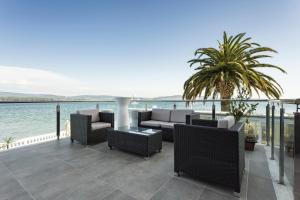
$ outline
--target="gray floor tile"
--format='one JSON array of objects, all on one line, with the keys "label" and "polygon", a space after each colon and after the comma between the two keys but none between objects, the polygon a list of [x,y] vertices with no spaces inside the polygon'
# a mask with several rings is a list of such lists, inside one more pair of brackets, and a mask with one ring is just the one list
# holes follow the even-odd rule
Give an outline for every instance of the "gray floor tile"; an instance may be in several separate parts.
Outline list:
[{"label": "gray floor tile", "polygon": [[121,171],[129,164],[131,163],[125,159],[120,159],[117,157],[109,155],[104,155],[101,160],[95,160],[91,163],[86,163],[86,165],[82,168],[80,168],[85,175],[89,177],[97,177],[102,180],[106,179],[103,177],[107,177],[111,176],[112,177],[116,172]]},{"label": "gray floor tile", "polygon": [[[89,200],[98,199],[122,199],[126,200],[139,199],[143,200],[154,199],[182,199],[186,200],[193,199],[197,200],[201,199],[235,199],[232,195],[232,189],[225,188],[186,176],[176,177],[173,171],[174,164],[173,153],[174,143],[163,142],[163,147],[161,153],[154,154],[147,161],[140,156],[115,149],[111,151],[107,146],[107,142],[92,146],[85,147],[76,143],[72,144],[69,139],[64,139],[59,141],[54,141],[0,153],[0,199],[16,200],[20,199],[25,200],[34,198],[36,200],[68,200],[85,199]],[[275,195],[269,175],[264,148],[258,144],[254,152],[246,152],[246,172],[242,186],[241,199],[245,199],[247,189],[248,191],[248,200],[259,198],[263,195],[268,195],[269,199],[274,199]],[[249,174],[249,183],[247,178]]]},{"label": "gray floor tile", "polygon": [[52,156],[39,154],[35,154],[35,152],[31,157],[27,157],[23,159],[21,158],[20,158],[12,162],[5,162],[6,167],[17,177],[23,177],[28,175],[33,174],[42,168],[49,166],[54,160],[58,161]]},{"label": "gray floor tile", "polygon": [[254,200],[259,198],[264,197],[265,200],[273,200],[277,199],[271,178],[270,177],[270,173],[268,168],[267,159],[264,149],[265,148],[261,145],[256,145],[256,150],[251,153],[251,155],[249,163],[248,184],[248,188],[247,197],[248,200]]},{"label": "gray floor tile", "polygon": [[27,199],[31,199],[30,195],[29,195],[15,178],[10,175],[6,175],[5,177],[1,177],[0,188],[0,198],[4,200],[8,200]]},{"label": "gray floor tile", "polygon": [[30,148],[28,148],[24,147],[19,149],[11,150],[3,152],[0,153],[0,160],[6,165],[13,164],[16,162],[20,162],[24,161],[33,157],[39,156],[41,155],[40,153],[35,151]]},{"label": "gray floor tile", "polygon": [[127,184],[120,186],[121,190],[134,197],[143,200],[150,199],[160,188],[172,178],[169,175],[165,174],[157,174],[149,177],[138,178],[134,181],[129,182],[129,184]]},{"label": "gray floor tile", "polygon": [[272,182],[270,179],[262,178],[258,176],[252,175],[250,173],[248,180],[248,186],[247,199],[250,200],[254,200],[264,197],[264,200],[275,200],[277,199],[275,193]]},{"label": "gray floor tile", "polygon": [[1,182],[1,181],[5,176],[9,176],[10,171],[8,169],[0,160],[0,174],[1,178],[0,179],[0,184]]},{"label": "gray floor tile", "polygon": [[136,200],[136,199],[126,194],[119,190],[117,190],[115,191],[109,195],[104,198],[104,200]]},{"label": "gray floor tile", "polygon": [[111,187],[106,184],[89,179],[84,179],[80,181],[76,183],[76,185],[66,190],[64,190],[63,194],[57,197],[56,200],[99,200],[104,198],[108,195],[112,193],[115,189]]},{"label": "gray floor tile", "polygon": [[62,195],[66,193],[70,190],[76,187],[86,180],[83,176],[81,176],[80,172],[74,171],[72,172],[62,176],[60,176],[45,182],[41,182],[41,184],[30,188],[30,192],[31,192],[35,199],[44,200],[53,200]]},{"label": "gray floor tile", "polygon": [[249,164],[249,166],[251,169],[251,175],[255,175],[262,178],[270,178],[270,173],[268,168],[268,164],[266,160],[261,162],[257,162],[257,160],[251,160]]},{"label": "gray floor tile", "polygon": [[164,185],[151,199],[154,200],[159,200],[163,199],[168,200],[183,200],[181,199],[190,200],[198,200],[204,189],[204,187],[200,187],[197,185],[190,183],[187,182],[178,178],[171,178],[169,182]]},{"label": "gray floor tile", "polygon": [[92,150],[87,148],[71,156],[66,156],[63,158],[62,159],[74,167],[79,168],[84,168],[89,165],[91,165],[98,161],[101,161],[105,155],[105,154],[102,153],[98,151]]},{"label": "gray floor tile", "polygon": [[64,175],[72,172],[74,169],[73,167],[60,160],[53,160],[53,162],[51,162],[46,166],[41,167],[36,171],[33,173],[29,175],[19,178],[20,181],[26,189],[30,191],[42,184],[51,181],[51,180]]},{"label": "gray floor tile", "polygon": [[226,195],[222,193],[218,193],[218,192],[205,188],[199,199],[200,200],[238,200],[239,198],[234,197],[231,195]]},{"label": "gray floor tile", "polygon": [[7,200],[35,200],[26,192],[24,191],[20,193],[16,193],[10,198],[4,199]]}]

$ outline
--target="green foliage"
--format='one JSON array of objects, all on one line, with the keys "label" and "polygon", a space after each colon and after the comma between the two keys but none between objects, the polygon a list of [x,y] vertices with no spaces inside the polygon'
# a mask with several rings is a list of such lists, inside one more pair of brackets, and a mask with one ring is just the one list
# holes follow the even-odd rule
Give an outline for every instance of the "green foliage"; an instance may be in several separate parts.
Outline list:
[{"label": "green foliage", "polygon": [[257,129],[254,123],[252,123],[247,120],[246,124],[245,125],[245,141],[250,142],[257,142],[258,135],[257,133]]},{"label": "green foliage", "polygon": [[5,144],[7,149],[9,149],[9,145],[13,143],[14,142],[14,138],[12,137],[6,137],[8,138],[4,138],[3,140]]},{"label": "green foliage", "polygon": [[259,92],[263,93],[269,98],[279,98],[282,93],[282,89],[275,79],[266,74],[258,70],[261,68],[271,68],[286,73],[282,68],[268,63],[261,62],[261,59],[272,57],[265,53],[276,53],[276,51],[268,47],[263,47],[256,43],[252,42],[250,37],[245,37],[245,33],[229,36],[224,31],[222,43],[218,41],[220,47],[216,48],[209,47],[207,48],[200,48],[195,51],[196,58],[189,61],[190,67],[195,66],[196,73],[191,76],[184,84],[184,90],[183,99],[190,101],[195,100],[198,96],[203,95],[204,99],[211,97],[216,98],[219,94],[221,99],[230,99],[232,96],[235,89],[245,88],[251,97],[254,90],[259,96]]},{"label": "green foliage", "polygon": [[229,114],[234,116],[236,122],[240,121],[242,118],[246,118],[246,122],[248,123],[248,119],[250,115],[251,116],[256,109],[258,105],[258,103],[254,104],[249,104],[247,100],[251,99],[250,98],[249,92],[245,89],[241,89],[239,92],[239,94],[236,98],[240,100],[234,100],[230,102],[230,105]]},{"label": "green foliage", "polygon": [[256,144],[257,140],[257,135],[253,134],[252,135],[250,134],[246,134],[245,137],[245,141],[248,142],[255,142]]}]

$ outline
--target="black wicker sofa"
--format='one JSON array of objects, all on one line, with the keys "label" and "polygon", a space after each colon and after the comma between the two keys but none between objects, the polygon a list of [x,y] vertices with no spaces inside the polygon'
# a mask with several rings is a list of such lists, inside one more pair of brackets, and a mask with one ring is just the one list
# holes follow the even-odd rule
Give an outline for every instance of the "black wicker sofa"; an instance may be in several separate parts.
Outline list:
[{"label": "black wicker sofa", "polygon": [[194,111],[190,109],[172,109],[174,110],[168,109],[152,109],[152,111],[144,111],[138,112],[138,127],[150,128],[162,130],[162,139],[166,141],[169,141],[173,142],[174,134],[174,124],[189,124],[191,123],[193,119],[197,119],[201,118],[199,113],[194,113]]},{"label": "black wicker sofa", "polygon": [[174,170],[178,175],[182,172],[199,179],[208,181],[228,186],[233,188],[235,192],[240,192],[241,185],[245,164],[244,141],[244,123],[237,123],[229,128],[218,128],[218,121],[214,120],[193,120],[193,124],[199,124],[197,125],[188,125],[176,124],[174,131]]},{"label": "black wicker sofa", "polygon": [[96,144],[107,140],[107,137],[108,129],[114,127],[114,113],[108,112],[100,112],[96,109],[91,109],[93,110],[83,110],[77,111],[76,115],[75,113],[70,115],[71,127],[71,139],[72,143],[75,140],[84,145]]}]

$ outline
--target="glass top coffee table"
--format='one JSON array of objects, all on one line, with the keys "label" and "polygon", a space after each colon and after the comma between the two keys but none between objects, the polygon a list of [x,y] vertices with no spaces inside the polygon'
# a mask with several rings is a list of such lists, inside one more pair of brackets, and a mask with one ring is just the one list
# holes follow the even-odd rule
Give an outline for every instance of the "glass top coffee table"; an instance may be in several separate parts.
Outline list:
[{"label": "glass top coffee table", "polygon": [[111,150],[113,147],[141,155],[145,157],[148,157],[157,152],[160,152],[162,147],[162,132],[161,130],[153,129],[138,127],[118,127],[120,128],[115,128],[109,129],[108,134],[108,145]]}]

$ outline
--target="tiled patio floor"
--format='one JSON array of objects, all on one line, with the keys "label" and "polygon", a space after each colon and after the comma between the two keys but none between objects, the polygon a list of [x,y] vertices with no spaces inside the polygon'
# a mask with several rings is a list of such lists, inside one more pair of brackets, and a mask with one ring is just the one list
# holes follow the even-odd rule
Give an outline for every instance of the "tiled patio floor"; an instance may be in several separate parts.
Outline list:
[{"label": "tiled patio floor", "polygon": [[[78,144],[71,144],[67,138],[59,141],[55,141],[0,153],[0,199],[17,200],[45,200],[91,200],[95,199],[116,200],[148,199],[159,200],[164,199],[177,200],[218,200],[237,199],[230,189],[195,180],[185,176],[179,177],[175,176],[173,170],[173,144],[165,142],[161,153],[156,154],[146,160],[142,157],[117,150],[109,150],[106,143],[102,143],[94,146],[84,147]],[[242,191],[239,198],[251,200],[258,199],[276,199],[275,193],[271,181],[263,146],[257,146],[253,153],[246,152],[246,171],[243,182]]]}]

